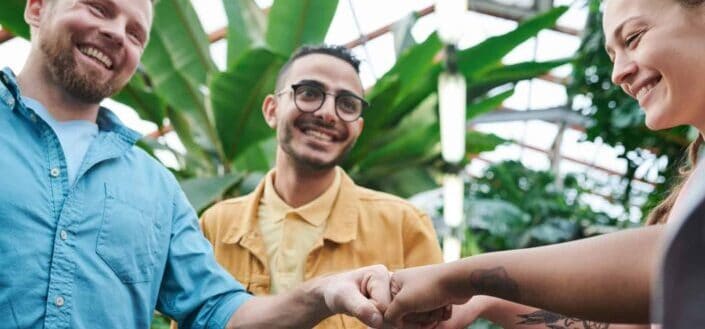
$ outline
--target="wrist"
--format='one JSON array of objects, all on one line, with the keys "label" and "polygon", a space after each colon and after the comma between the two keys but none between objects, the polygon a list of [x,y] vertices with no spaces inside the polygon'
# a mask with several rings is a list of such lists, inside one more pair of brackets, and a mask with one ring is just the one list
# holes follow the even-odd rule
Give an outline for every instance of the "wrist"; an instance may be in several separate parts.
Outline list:
[{"label": "wrist", "polygon": [[327,295],[326,291],[329,285],[328,283],[330,280],[328,276],[323,276],[310,281],[302,286],[302,298],[307,299],[304,303],[308,309],[306,313],[312,313],[317,320],[320,321],[335,314],[335,311],[331,309],[329,301],[327,301]]},{"label": "wrist", "polygon": [[463,303],[478,293],[474,288],[470,282],[470,274],[468,270],[470,264],[466,264],[468,260],[461,260],[450,263],[446,266],[442,267],[441,280],[440,285],[444,290],[446,295],[454,304]]}]

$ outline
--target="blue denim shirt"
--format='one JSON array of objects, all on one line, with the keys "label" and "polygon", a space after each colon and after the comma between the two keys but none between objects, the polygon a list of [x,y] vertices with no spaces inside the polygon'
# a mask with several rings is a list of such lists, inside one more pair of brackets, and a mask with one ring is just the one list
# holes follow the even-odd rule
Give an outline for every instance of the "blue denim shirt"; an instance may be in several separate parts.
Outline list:
[{"label": "blue denim shirt", "polygon": [[126,127],[107,109],[101,108],[97,121],[100,130],[87,152],[74,185],[69,187],[65,160],[59,140],[50,127],[22,102],[16,79],[8,68],[0,72],[0,328],[75,328],[148,328],[155,308],[179,321],[182,328],[222,328],[235,310],[250,297],[236,281],[216,263],[210,245],[199,230],[196,215],[174,177],[154,159],[134,145],[140,135]]}]

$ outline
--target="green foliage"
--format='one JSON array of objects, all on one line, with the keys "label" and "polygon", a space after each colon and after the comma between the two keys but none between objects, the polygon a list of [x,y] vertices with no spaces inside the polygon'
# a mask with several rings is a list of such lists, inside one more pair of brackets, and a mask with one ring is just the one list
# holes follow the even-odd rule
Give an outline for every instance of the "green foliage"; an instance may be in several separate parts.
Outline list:
[{"label": "green foliage", "polygon": [[[397,60],[396,65],[378,81],[369,95],[371,106],[364,114],[365,129],[344,165],[359,184],[405,196],[438,186],[435,180],[428,177],[437,177],[443,164],[440,158],[440,136],[437,106],[438,75],[444,70],[442,64],[434,59],[443,46],[437,35],[433,34],[423,42],[406,50]],[[548,12],[538,15],[522,23],[514,30],[506,34],[490,38],[474,46],[458,51],[459,67],[468,82],[468,120],[483,113],[496,109],[504,100],[512,95],[513,89],[496,95],[488,93],[499,87],[512,87],[514,83],[543,74],[551,69],[569,62],[569,59],[544,62],[530,62],[507,65],[501,63],[502,58],[519,45],[533,37],[541,30],[553,26],[560,15],[566,11],[567,7],[558,7]],[[496,136],[470,131],[466,148],[468,155],[490,150],[506,141]],[[420,189],[409,194],[408,186],[414,186]],[[402,165],[405,169],[400,171]]]},{"label": "green foliage", "polygon": [[26,0],[3,0],[3,2],[0,6],[0,24],[4,30],[6,30],[14,34],[28,39],[30,35],[29,27],[24,20],[24,9],[26,4]]},{"label": "green foliage", "polygon": [[210,86],[212,103],[218,135],[224,146],[226,165],[232,160],[236,159],[248,148],[269,137],[273,136],[274,132],[265,122],[262,117],[261,106],[263,99],[274,90],[276,74],[285,61],[284,57],[277,55],[266,49],[260,48],[244,54],[228,71],[219,73],[212,79]]},{"label": "green foliage", "polygon": [[492,251],[523,248],[569,241],[634,225],[594,210],[582,201],[582,196],[589,192],[582,188],[578,178],[574,176],[566,176],[562,182],[562,188],[557,186],[555,177],[551,172],[530,170],[517,161],[507,161],[490,166],[483,176],[472,180],[468,186],[468,197],[466,201],[466,211],[468,224],[466,252],[476,244],[481,250]]},{"label": "green foliage", "polygon": [[[288,55],[301,44],[322,44],[339,2],[331,0],[274,1],[267,18],[253,0],[223,1],[229,22],[227,68],[222,72],[217,69],[210,53],[208,39],[190,0],[161,0],[156,4],[153,28],[138,73],[115,99],[135,108],[141,118],[153,122],[165,130],[172,129],[186,148],[185,155],[155,142],[139,144],[150,150],[170,151],[177,160],[177,166],[171,169],[181,181],[189,198],[199,211],[214,201],[246,191],[247,187],[237,188],[271,167],[276,145],[272,130],[265,124],[260,111],[263,98],[273,91],[276,76]],[[438,56],[444,45],[435,34],[415,46],[409,39],[401,43],[408,46],[399,56],[395,64],[367,94],[371,107],[364,113],[365,129],[348,159],[343,165],[360,184],[405,196],[437,186],[436,178],[441,167],[437,107],[438,76],[445,69]],[[497,108],[510,94],[514,83],[537,76],[568,61],[530,62],[506,65],[500,62],[510,51],[552,25],[568,8],[560,7],[529,19],[507,34],[493,37],[473,47],[458,51],[459,67],[468,82],[468,119]],[[467,154],[491,150],[505,141],[497,136],[475,132],[468,132]],[[21,14],[20,0],[13,0],[0,5],[0,23],[12,26]],[[508,90],[498,94],[492,91],[498,87]],[[408,31],[398,31],[400,35],[409,35]],[[408,29],[414,26],[409,19]]]},{"label": "green foliage", "polygon": [[228,37],[227,64],[228,69],[249,49],[257,49],[265,46],[264,33],[266,26],[266,18],[254,0],[233,0],[231,1],[223,1],[228,21],[227,33]]},{"label": "green foliage", "polygon": [[155,314],[151,324],[150,329],[169,329],[170,327],[170,320],[164,316],[157,314]]},{"label": "green foliage", "polygon": [[467,328],[471,329],[501,329],[501,327],[487,320],[481,319],[477,319],[479,320],[474,321],[470,327]]},{"label": "green foliage", "polygon": [[[632,202],[631,183],[637,169],[653,152],[668,159],[668,167],[660,171],[661,181],[671,183],[676,178],[678,165],[688,143],[688,127],[680,127],[664,131],[651,131],[644,125],[644,114],[637,102],[612,83],[611,78],[612,64],[604,49],[605,38],[602,29],[602,18],[600,10],[600,0],[587,0],[590,12],[583,39],[574,64],[573,83],[568,89],[569,97],[584,96],[590,103],[577,109],[583,114],[591,118],[591,123],[586,132],[588,141],[601,140],[609,145],[622,146],[625,150],[620,156],[628,161],[628,169],[624,178],[626,187],[621,201],[626,207]],[[654,206],[656,201],[662,199],[668,184],[659,184],[655,193],[650,194],[644,212]]]},{"label": "green foliage", "polygon": [[274,52],[287,57],[298,47],[305,44],[318,44],[322,42],[325,37],[338,5],[338,1],[316,0],[298,0],[296,1],[275,1],[270,10],[266,36],[267,43]]},{"label": "green foliage", "polygon": [[[161,0],[156,4],[154,25],[138,73],[115,99],[134,108],[142,119],[154,122],[161,129],[173,129],[187,150],[184,155],[154,140],[144,140],[139,144],[153,154],[153,150],[171,151],[179,165],[171,169],[181,181],[184,190],[198,212],[223,197],[249,192],[272,165],[276,141],[261,117],[260,106],[267,93],[273,92],[275,76],[288,55],[297,47],[305,43],[316,44],[323,42],[338,4],[338,0],[274,0],[267,19],[253,0],[222,1],[228,18],[228,53],[226,70],[221,72],[216,67],[210,53],[208,39],[189,0]],[[434,33],[420,44],[411,45],[399,55],[397,62],[367,94],[371,107],[364,113],[365,129],[344,166],[359,184],[406,196],[435,187],[441,165],[437,108],[438,75],[443,71],[443,63],[437,59],[444,45]],[[477,181],[468,203],[473,225],[468,240],[487,251],[555,242],[586,235],[586,226],[599,223],[613,223],[611,219],[590,210],[551,186],[552,177],[509,164],[492,168],[492,177]],[[569,61],[565,60],[503,64],[502,59],[515,48],[555,23],[568,7],[559,7],[523,22],[512,32],[490,38],[473,47],[458,51],[459,67],[468,84],[468,119],[495,109],[513,93],[512,86],[519,81],[533,78]],[[28,29],[22,20],[23,0],[8,0],[0,4],[0,25],[21,36],[29,37]],[[491,150],[505,141],[497,136],[470,131],[468,135],[467,155]],[[168,321],[157,316],[151,328],[168,328]],[[507,91],[496,94],[497,87]]]}]

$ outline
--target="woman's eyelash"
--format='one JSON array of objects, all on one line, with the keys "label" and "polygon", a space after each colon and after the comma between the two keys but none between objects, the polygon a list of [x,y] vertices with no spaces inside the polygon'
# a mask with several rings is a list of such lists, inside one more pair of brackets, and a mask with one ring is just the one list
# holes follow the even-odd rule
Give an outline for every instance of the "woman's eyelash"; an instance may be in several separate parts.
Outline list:
[{"label": "woman's eyelash", "polygon": [[628,47],[642,35],[643,31],[643,30],[631,34],[628,36],[627,37],[624,42],[625,46]]}]

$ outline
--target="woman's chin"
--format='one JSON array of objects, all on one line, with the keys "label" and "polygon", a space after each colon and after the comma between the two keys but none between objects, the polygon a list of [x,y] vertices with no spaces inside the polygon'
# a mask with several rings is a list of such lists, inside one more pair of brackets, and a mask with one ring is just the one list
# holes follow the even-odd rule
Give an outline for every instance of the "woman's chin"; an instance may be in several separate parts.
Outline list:
[{"label": "woman's chin", "polygon": [[654,131],[666,129],[671,128],[677,126],[671,122],[668,122],[664,117],[656,115],[651,115],[647,114],[645,120],[645,124],[647,128]]}]

